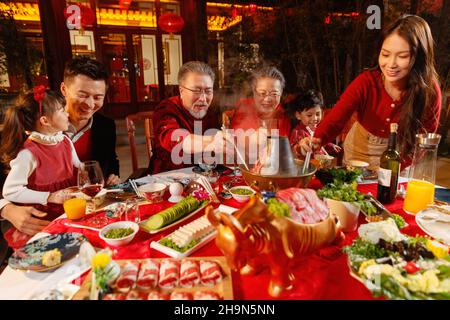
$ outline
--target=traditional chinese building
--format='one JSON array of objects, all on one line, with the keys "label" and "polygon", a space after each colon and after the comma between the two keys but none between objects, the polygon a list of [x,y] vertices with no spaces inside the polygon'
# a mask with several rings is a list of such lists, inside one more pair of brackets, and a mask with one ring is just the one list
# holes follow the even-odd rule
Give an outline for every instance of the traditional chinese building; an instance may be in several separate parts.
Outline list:
[{"label": "traditional chinese building", "polygon": [[[105,112],[114,117],[123,117],[128,114],[151,109],[163,98],[177,93],[177,75],[179,67],[187,60],[213,60],[218,73],[217,86],[224,87],[224,48],[220,40],[220,33],[241,22],[244,16],[259,10],[269,11],[274,8],[264,5],[269,1],[261,1],[261,5],[244,1],[241,3],[211,2],[192,0],[133,0],[22,0],[1,2],[0,9],[4,21],[13,16],[17,34],[9,33],[11,48],[6,49],[3,58],[7,60],[5,71],[0,69],[0,89],[4,95],[15,94],[23,88],[25,83],[29,85],[43,84],[57,90],[62,80],[64,64],[73,56],[84,55],[95,57],[108,66],[111,76]],[[22,53],[13,42],[26,43],[26,50]],[[19,60],[21,54],[26,56]]]}]

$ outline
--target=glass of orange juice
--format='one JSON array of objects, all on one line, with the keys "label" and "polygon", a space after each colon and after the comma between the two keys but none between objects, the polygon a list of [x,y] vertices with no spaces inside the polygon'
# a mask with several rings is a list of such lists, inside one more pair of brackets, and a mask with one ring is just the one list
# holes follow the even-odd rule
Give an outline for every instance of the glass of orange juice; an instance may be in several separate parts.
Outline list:
[{"label": "glass of orange juice", "polygon": [[72,220],[76,220],[80,219],[84,217],[86,213],[86,206],[87,202],[86,199],[80,198],[71,198],[73,199],[66,200],[63,204],[64,209],[68,219]]},{"label": "glass of orange juice", "polygon": [[415,214],[424,209],[429,205],[434,203],[434,198],[435,188],[434,184],[426,181],[416,180],[410,180],[407,185],[406,194],[403,208],[407,213],[411,214]]}]

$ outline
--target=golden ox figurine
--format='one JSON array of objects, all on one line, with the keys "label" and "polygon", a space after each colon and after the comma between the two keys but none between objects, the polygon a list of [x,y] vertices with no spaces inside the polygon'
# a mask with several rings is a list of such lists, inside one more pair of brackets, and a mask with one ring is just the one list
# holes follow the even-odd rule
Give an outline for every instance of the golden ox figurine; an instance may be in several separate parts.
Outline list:
[{"label": "golden ox figurine", "polygon": [[206,207],[206,214],[208,219],[216,228],[218,232],[216,243],[226,257],[228,263],[231,269],[235,271],[239,270],[242,275],[256,274],[263,266],[269,266],[271,275],[268,291],[271,296],[278,297],[286,290],[290,290],[293,286],[294,276],[292,272],[296,262],[304,255],[332,243],[337,236],[341,234],[338,220],[331,212],[325,220],[315,224],[300,224],[291,219],[282,217],[276,217],[268,211],[266,205],[256,197],[252,197],[246,206],[237,211],[232,215],[227,214],[214,210],[212,206]]}]

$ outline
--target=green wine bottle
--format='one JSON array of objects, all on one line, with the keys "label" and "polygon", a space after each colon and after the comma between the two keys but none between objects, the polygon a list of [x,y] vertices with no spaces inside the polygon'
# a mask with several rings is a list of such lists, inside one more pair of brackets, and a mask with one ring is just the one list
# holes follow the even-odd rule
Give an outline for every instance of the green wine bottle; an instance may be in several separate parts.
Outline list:
[{"label": "green wine bottle", "polygon": [[390,128],[390,135],[387,150],[383,152],[383,153],[380,159],[380,167],[378,173],[378,178],[377,199],[382,203],[389,203],[393,202],[396,196],[397,191],[399,171],[400,165],[400,155],[396,149],[396,145],[398,125],[397,123],[391,123]]}]

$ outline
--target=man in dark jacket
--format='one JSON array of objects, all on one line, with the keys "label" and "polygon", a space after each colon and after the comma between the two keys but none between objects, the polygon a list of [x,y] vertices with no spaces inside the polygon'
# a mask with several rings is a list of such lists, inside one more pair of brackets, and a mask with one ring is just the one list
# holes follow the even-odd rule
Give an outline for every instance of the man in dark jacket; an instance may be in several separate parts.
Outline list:
[{"label": "man in dark jacket", "polygon": [[119,175],[119,161],[115,150],[116,138],[116,129],[114,121],[96,112],[101,109],[103,105],[107,89],[108,73],[105,67],[98,61],[88,58],[82,58],[75,58],[66,64],[64,75],[64,80],[61,86],[61,90],[66,100],[66,108],[69,114],[70,127],[66,133],[73,142],[78,155],[81,161],[94,160],[98,161],[105,177],[105,181],[107,185],[115,184],[120,182]]}]

